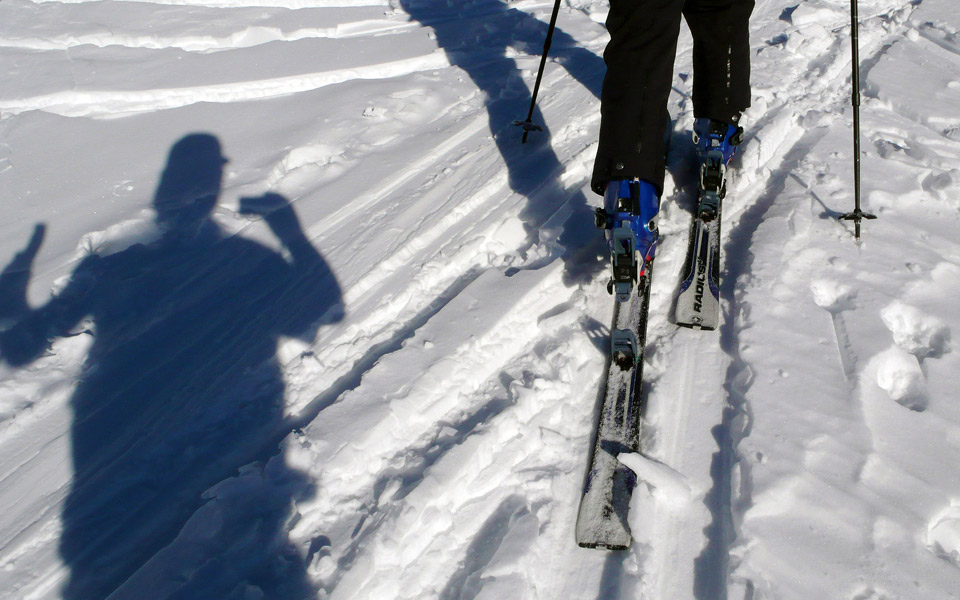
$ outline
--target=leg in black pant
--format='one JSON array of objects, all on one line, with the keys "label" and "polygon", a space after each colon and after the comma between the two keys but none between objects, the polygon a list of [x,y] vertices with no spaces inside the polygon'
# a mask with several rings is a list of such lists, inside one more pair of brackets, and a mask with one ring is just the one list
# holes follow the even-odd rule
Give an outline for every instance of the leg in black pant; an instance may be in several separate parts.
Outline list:
[{"label": "leg in black pant", "polygon": [[693,55],[694,73],[693,98],[695,117],[706,118],[731,124],[737,124],[741,114],[750,104],[750,71],[749,18],[754,6],[754,0],[687,0],[683,10],[684,17],[691,30],[694,42]]},{"label": "leg in black pant", "polygon": [[608,180],[639,178],[647,180],[662,192],[664,173],[663,144],[667,115],[667,104],[672,79],[683,0],[610,0],[610,11],[606,25],[612,37],[603,55],[607,68],[601,95],[601,123],[599,145],[591,186],[594,192],[602,194]]},{"label": "leg in black pant", "polygon": [[670,93],[681,11],[690,26],[694,39],[694,102],[695,116],[736,123],[742,110],[750,105],[748,19],[754,4],[752,0],[612,0],[607,23],[611,38],[604,55],[607,71],[602,89],[600,139],[591,185],[594,192],[602,195],[608,180],[640,178],[651,183],[662,194],[665,167],[662,146],[667,120],[667,101]]}]

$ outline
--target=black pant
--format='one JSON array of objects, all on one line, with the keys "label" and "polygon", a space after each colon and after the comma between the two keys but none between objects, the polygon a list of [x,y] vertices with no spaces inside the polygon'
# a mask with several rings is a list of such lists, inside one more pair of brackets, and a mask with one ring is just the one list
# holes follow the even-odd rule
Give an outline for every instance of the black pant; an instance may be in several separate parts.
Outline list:
[{"label": "black pant", "polygon": [[639,177],[650,182],[662,193],[665,169],[663,143],[668,116],[667,103],[671,87],[681,12],[691,30],[694,42],[693,53],[694,74],[693,99],[695,116],[736,124],[742,111],[750,105],[749,64],[749,19],[755,0],[610,0],[610,11],[606,24],[612,38],[603,54],[607,69],[602,90],[599,146],[591,184],[593,191],[601,195],[608,180]]}]

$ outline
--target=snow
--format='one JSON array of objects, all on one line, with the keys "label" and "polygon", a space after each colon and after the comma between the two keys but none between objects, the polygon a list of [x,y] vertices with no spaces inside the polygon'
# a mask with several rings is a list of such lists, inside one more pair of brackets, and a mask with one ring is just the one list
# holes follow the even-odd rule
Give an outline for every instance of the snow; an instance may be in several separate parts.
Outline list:
[{"label": "snow", "polygon": [[[860,245],[837,216],[853,208],[849,3],[838,0],[758,0],[752,21],[753,99],[723,214],[722,325],[717,333],[678,329],[671,321],[693,208],[691,39],[683,28],[670,109],[675,118],[646,351],[642,452],[618,457],[641,478],[629,514],[634,546],[619,554],[577,548],[572,534],[586,471],[612,312],[588,179],[596,147],[606,2],[569,0],[563,4],[534,120],[547,127],[522,146],[512,120],[525,118],[552,1],[333,0],[4,0],[0,8],[0,187],[0,339],[0,598],[454,598],[960,599],[960,359],[952,336],[960,327],[954,296],[960,288],[960,18],[951,0],[865,0],[860,3],[863,207],[880,218],[864,222]],[[158,190],[173,147],[185,138],[196,146],[170,173],[217,195],[197,222],[177,211],[175,192]],[[215,162],[223,181],[203,178]]]},{"label": "snow", "polygon": [[640,454],[631,453],[629,454],[621,454],[618,458],[621,462],[630,468],[644,484],[651,487],[660,500],[666,503],[682,506],[688,502],[692,493],[689,485],[684,479],[682,475],[674,471],[667,466],[656,462]]}]

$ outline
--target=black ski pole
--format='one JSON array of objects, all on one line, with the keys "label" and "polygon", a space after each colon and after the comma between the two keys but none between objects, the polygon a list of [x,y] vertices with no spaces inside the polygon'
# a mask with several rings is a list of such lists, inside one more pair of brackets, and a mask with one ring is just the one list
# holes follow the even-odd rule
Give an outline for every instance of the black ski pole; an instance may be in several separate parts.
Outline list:
[{"label": "black ski pole", "polygon": [[532,118],[535,108],[537,98],[548,54],[552,41],[560,6],[561,0],[556,0],[553,10],[543,50],[538,73],[535,84],[527,117],[525,121],[515,121],[514,125],[520,126],[523,130],[522,143],[526,143],[527,137],[530,131],[542,131],[542,127],[532,122]]},{"label": "black ski pole", "polygon": [[855,227],[855,237],[859,242],[860,236],[861,219],[877,219],[876,215],[861,211],[860,143],[860,125],[859,118],[860,96],[858,39],[858,21],[857,0],[851,0],[851,35],[852,57],[852,91],[854,146],[854,164],[855,210],[851,213],[842,214],[839,218],[843,220],[853,220]]}]

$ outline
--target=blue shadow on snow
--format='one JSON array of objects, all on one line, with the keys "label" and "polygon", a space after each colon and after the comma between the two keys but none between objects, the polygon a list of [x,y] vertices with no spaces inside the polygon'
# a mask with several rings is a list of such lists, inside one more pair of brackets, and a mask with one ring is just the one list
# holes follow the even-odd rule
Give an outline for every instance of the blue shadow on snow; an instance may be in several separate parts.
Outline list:
[{"label": "blue shadow on snow", "polygon": [[[582,193],[568,194],[558,181],[564,167],[550,146],[550,132],[539,109],[535,110],[532,121],[544,128],[542,132],[531,133],[526,144],[520,144],[521,129],[513,125],[514,121],[525,119],[529,108],[531,94],[514,59],[508,56],[508,50],[513,47],[532,54],[539,54],[544,43],[548,26],[528,13],[509,6],[501,0],[469,0],[462,2],[447,0],[400,0],[401,7],[415,20],[435,31],[437,41],[453,65],[462,68],[485,96],[491,134],[506,164],[511,190],[527,199],[527,205],[520,215],[528,233],[527,246],[537,242],[539,229],[568,200],[573,212],[564,224],[558,243],[564,248],[565,282],[571,284],[588,280],[603,268],[601,258],[606,251],[601,237],[594,228],[593,211]],[[550,56],[599,99],[605,66],[601,57],[582,47],[558,27],[554,34]]]},{"label": "blue shadow on snow", "polygon": [[[259,588],[258,597],[292,599],[314,596],[302,559],[285,536],[294,501],[313,494],[308,480],[277,457],[265,467],[254,462],[276,453],[277,442],[290,432],[283,419],[284,384],[275,354],[279,335],[312,341],[320,325],[343,318],[341,292],[334,275],[305,235],[292,208],[285,198],[273,194],[241,200],[242,213],[263,218],[288,253],[287,257],[250,240],[225,234],[209,217],[219,198],[224,161],[218,140],[210,134],[189,134],[172,147],[154,199],[160,239],[107,255],[89,254],[74,270],[68,284],[41,307],[32,310],[24,299],[32,263],[43,240],[44,226],[38,225],[27,248],[0,274],[0,318],[7,326],[0,336],[0,357],[11,366],[25,367],[47,351],[53,338],[91,334],[92,344],[71,401],[74,417],[71,432],[74,479],[64,503],[60,553],[71,574],[62,592],[66,600],[95,600],[118,592],[117,597],[239,598]],[[167,557],[177,535],[189,535],[177,551],[184,568],[149,589],[137,589],[131,576],[162,550]],[[261,471],[241,493],[217,500],[226,508],[217,514],[204,492],[252,463]],[[202,515],[184,528],[192,515]]]}]

